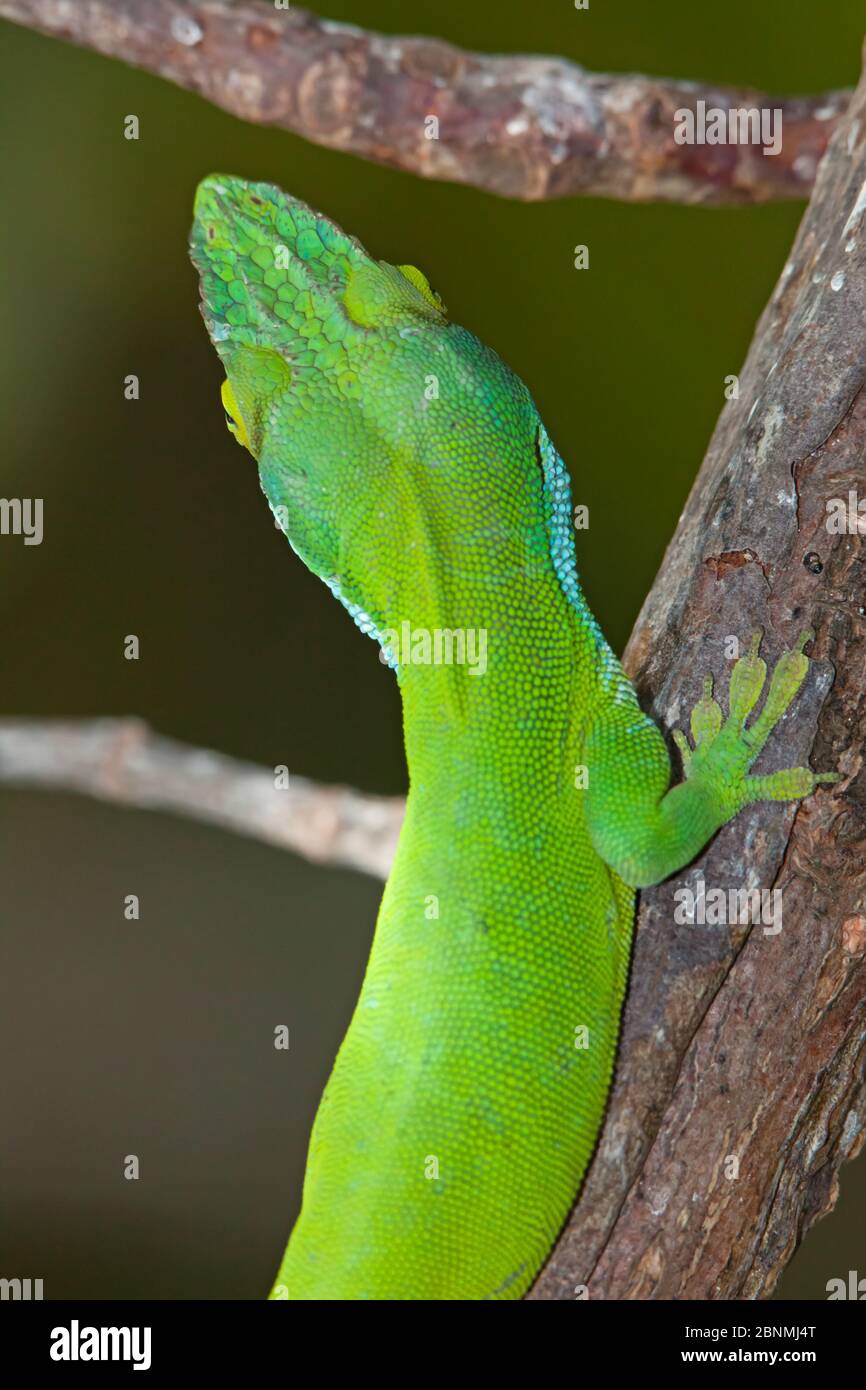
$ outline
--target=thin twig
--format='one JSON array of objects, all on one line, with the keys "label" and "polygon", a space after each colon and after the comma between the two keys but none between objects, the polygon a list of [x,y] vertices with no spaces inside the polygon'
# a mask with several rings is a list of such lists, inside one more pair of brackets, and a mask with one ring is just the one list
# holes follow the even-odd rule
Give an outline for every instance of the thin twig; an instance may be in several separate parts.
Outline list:
[{"label": "thin twig", "polygon": [[384,879],[389,870],[403,817],[403,798],[366,795],[344,787],[319,785],[300,777],[269,770],[207,750],[192,748],[154,734],[138,719],[101,719],[87,720],[0,719],[0,784],[72,790],[128,806],[172,811],[290,849],[313,862],[349,866]]},{"label": "thin twig", "polygon": [[[466,52],[436,38],[382,35],[255,0],[0,0],[0,16],[148,70],[197,93],[246,121],[283,127],[312,141],[427,177],[470,184],[507,197],[532,201],[587,193],[629,201],[725,204],[807,196],[817,167],[850,92],[779,99],[752,90],[643,76],[593,74],[564,59],[536,56],[492,56]],[[706,111],[755,109],[781,112],[782,145],[774,156],[753,143],[676,143],[677,111],[695,112],[701,102]]]}]

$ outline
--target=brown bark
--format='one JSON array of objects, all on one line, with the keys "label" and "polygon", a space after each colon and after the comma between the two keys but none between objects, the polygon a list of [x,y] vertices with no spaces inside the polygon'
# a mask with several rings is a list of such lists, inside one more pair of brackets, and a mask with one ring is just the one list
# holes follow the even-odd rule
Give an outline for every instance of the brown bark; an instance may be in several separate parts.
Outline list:
[{"label": "brown bark", "polygon": [[[591,74],[563,59],[533,56],[492,56],[465,52],[435,38],[380,35],[326,20],[299,9],[278,10],[259,0],[0,0],[0,16],[146,69],[197,93],[244,120],[283,127],[315,142],[431,178],[471,184],[504,196],[527,200],[591,194],[626,200],[721,204],[807,196],[817,165],[850,93],[779,99],[749,90],[644,76]],[[676,144],[674,112],[695,109],[700,100],[709,108],[778,108],[782,113],[783,144],[777,156],[765,156],[759,145]],[[424,122],[433,115],[439,120],[439,139],[428,139]]]},{"label": "brown bark", "polygon": [[[685,722],[704,672],[724,670],[723,641],[765,627],[765,653],[774,656],[806,626],[815,627],[814,668],[758,769],[812,762],[816,769],[837,768],[845,779],[798,806],[756,805],[740,815],[683,876],[643,894],[618,1069],[605,1129],[580,1201],[531,1298],[573,1298],[578,1284],[601,1299],[733,1299],[768,1295],[805,1230],[836,1203],[839,1165],[861,1148],[866,1107],[863,1062],[866,1039],[866,855],[863,674],[866,663],[863,544],[859,534],[829,534],[827,500],[866,496],[866,90],[863,80],[820,168],[814,196],[741,372],[739,398],[726,404],[678,528],[629,642],[625,661],[646,703],[665,729]],[[675,925],[673,892],[701,872],[709,888],[767,887],[783,891],[783,928],[774,936],[759,927]],[[739,1159],[739,1177],[728,1176],[731,1155]]]}]

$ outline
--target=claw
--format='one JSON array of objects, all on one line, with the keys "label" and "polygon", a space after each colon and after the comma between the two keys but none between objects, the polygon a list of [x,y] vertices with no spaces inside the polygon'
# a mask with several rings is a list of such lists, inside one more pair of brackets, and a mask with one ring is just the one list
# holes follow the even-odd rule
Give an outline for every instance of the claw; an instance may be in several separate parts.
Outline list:
[{"label": "claw", "polygon": [[835,773],[814,773],[806,766],[786,769],[761,777],[747,778],[744,784],[747,800],[751,802],[762,800],[780,801],[799,799],[811,795],[818,783],[837,782],[841,778]]},{"label": "claw", "polygon": [[692,750],[684,733],[680,729],[671,730],[673,739],[680,753],[684,771],[687,777],[690,769],[692,755]]},{"label": "claw", "polygon": [[729,683],[729,704],[730,718],[741,730],[748,715],[757,703],[765,683],[767,671],[767,665],[758,655],[763,634],[762,628],[752,634],[749,652],[737,661],[732,670]]},{"label": "claw", "polygon": [[722,723],[722,713],[721,708],[713,697],[713,676],[705,677],[702,697],[692,709],[690,720],[691,730],[696,747],[712,740],[718,732]]},{"label": "claw", "polygon": [[809,661],[802,649],[813,637],[812,629],[807,629],[801,633],[795,646],[781,655],[773,670],[764,706],[751,727],[743,731],[743,737],[755,758],[762,749],[774,728],[793,700],[808,671]]}]

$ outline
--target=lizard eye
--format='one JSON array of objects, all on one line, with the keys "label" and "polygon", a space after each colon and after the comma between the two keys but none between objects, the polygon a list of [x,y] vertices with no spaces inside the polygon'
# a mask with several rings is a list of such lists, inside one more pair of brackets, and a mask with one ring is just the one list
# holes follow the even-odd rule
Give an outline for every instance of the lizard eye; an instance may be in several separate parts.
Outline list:
[{"label": "lizard eye", "polygon": [[397,267],[400,272],[421,294],[431,307],[443,314],[447,312],[440,296],[432,289],[426,276],[417,267],[410,265],[401,265]]},{"label": "lizard eye", "polygon": [[246,448],[250,449],[249,438],[233,391],[230,383],[227,378],[221,385],[221,395],[227,427],[234,437]]}]

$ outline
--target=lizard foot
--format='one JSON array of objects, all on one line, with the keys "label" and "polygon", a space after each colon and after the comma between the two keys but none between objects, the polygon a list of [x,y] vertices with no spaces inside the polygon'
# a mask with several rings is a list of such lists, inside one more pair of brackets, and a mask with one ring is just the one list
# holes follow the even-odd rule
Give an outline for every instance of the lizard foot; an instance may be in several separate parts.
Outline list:
[{"label": "lizard foot", "polygon": [[731,815],[753,801],[798,799],[810,795],[818,784],[838,782],[839,774],[831,772],[814,773],[809,767],[788,768],[762,777],[750,777],[746,775],[766,743],[772,731],[794,699],[809,669],[809,660],[802,649],[815,637],[812,630],[802,632],[794,649],[784,652],[774,667],[762,709],[748,728],[745,723],[761,696],[766,681],[767,665],[758,654],[763,634],[760,629],[752,635],[749,652],[735,663],[729,681],[729,716],[724,720],[722,709],[713,696],[713,677],[705,678],[703,696],[693,708],[690,721],[694,750],[681,730],[672,731],[682,758],[685,777],[705,782]]}]

